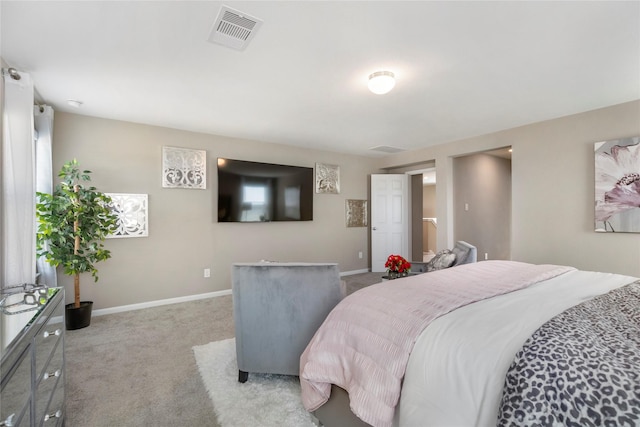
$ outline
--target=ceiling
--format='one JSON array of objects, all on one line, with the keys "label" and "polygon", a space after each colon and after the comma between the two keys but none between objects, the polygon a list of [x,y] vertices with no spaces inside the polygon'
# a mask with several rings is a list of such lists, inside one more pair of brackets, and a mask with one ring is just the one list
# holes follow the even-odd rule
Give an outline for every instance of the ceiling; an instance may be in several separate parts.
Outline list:
[{"label": "ceiling", "polygon": [[[54,106],[55,110],[233,137],[377,157],[386,153],[370,149],[379,145],[411,150],[640,99],[640,2],[559,2],[313,1],[232,1],[223,3],[264,22],[246,48],[240,51],[207,41],[222,1],[43,1],[4,1],[0,2],[1,26],[0,55],[9,66],[32,74],[40,101]],[[374,95],[367,90],[367,75],[379,70],[390,70],[396,74],[396,86],[388,95]],[[80,108],[68,106],[67,99],[82,101]]]}]

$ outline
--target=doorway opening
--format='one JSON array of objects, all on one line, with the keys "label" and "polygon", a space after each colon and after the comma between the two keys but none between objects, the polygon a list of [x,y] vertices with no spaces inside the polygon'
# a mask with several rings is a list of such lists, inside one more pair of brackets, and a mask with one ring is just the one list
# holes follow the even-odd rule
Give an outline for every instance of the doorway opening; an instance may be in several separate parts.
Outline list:
[{"label": "doorway opening", "polygon": [[437,180],[435,167],[427,168],[409,172],[411,176],[411,247],[411,260],[415,262],[427,262],[435,255],[437,242],[436,187]]},{"label": "doorway opening", "polygon": [[479,260],[497,259],[502,260],[511,260],[511,146],[498,149],[453,158],[453,219],[454,241],[463,240],[477,247]]},{"label": "doorway opening", "polygon": [[[464,240],[478,248],[478,260],[493,259],[511,259],[511,146],[501,148],[465,155],[453,158],[452,169],[451,197],[453,210],[449,212],[447,220],[453,225],[453,241]],[[437,187],[436,167],[429,165],[429,167],[404,172],[410,175],[410,255],[412,262],[427,262],[441,248],[437,248],[437,231],[438,227],[436,191]]]}]

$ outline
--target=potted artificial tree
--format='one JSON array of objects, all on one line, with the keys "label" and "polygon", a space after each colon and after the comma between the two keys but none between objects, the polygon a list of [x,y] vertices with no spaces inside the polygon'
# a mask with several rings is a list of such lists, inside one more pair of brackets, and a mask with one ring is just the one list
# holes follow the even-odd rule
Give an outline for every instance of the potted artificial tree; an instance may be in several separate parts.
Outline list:
[{"label": "potted artificial tree", "polygon": [[90,325],[92,301],[80,301],[80,273],[90,272],[96,283],[99,278],[95,263],[111,258],[110,251],[105,249],[103,243],[108,234],[115,232],[117,225],[117,218],[110,208],[111,198],[90,186],[85,186],[90,180],[90,170],[80,171],[77,160],[75,159],[64,164],[58,175],[62,181],[55,187],[53,194],[37,193],[36,215],[38,220],[37,237],[37,256],[44,256],[47,262],[54,267],[62,266],[65,274],[74,276],[74,303],[66,304],[66,329],[79,329]]}]

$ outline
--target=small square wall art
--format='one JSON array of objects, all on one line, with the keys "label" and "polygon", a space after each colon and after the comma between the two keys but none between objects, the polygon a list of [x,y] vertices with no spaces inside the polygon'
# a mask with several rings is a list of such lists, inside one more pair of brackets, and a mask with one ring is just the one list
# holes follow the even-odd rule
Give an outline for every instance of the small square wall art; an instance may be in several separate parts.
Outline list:
[{"label": "small square wall art", "polygon": [[142,194],[104,193],[112,198],[111,210],[118,216],[117,225],[117,230],[112,234],[107,236],[107,238],[117,238],[148,237],[148,194]]},{"label": "small square wall art", "polygon": [[640,233],[640,136],[606,141],[595,143],[595,232],[629,232]]},{"label": "small square wall art", "polygon": [[206,189],[206,152],[207,151],[165,146],[162,148],[163,158],[162,187],[167,188],[200,189]]},{"label": "small square wall art", "polygon": [[346,202],[346,223],[347,227],[367,227],[368,223],[367,200],[361,200],[347,199]]},{"label": "small square wall art", "polygon": [[316,163],[315,174],[315,181],[316,193],[339,194],[340,192],[340,166]]}]

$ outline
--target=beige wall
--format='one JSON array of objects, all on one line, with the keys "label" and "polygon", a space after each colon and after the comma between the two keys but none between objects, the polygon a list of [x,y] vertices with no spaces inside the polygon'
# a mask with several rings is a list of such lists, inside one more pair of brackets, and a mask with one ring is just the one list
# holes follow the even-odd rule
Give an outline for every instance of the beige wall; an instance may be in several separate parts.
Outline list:
[{"label": "beige wall", "polygon": [[423,197],[422,216],[427,218],[431,218],[436,217],[437,213],[436,206],[436,185],[422,185]]},{"label": "beige wall", "polygon": [[640,100],[574,115],[410,152],[399,153],[379,159],[379,167],[391,169],[423,161],[435,161],[437,173],[438,248],[451,247],[454,241],[453,208],[452,157],[512,145],[512,214],[511,247],[512,259],[527,262],[564,264],[587,270],[611,272],[640,276],[640,233],[603,234],[594,232],[594,142],[640,135]]},{"label": "beige wall", "polygon": [[[423,190],[422,213],[423,218],[437,218],[436,199],[436,185],[423,185],[422,190]],[[437,246],[437,227],[431,221],[425,221],[423,224],[423,252],[433,251],[435,254]]]},{"label": "beige wall", "polygon": [[411,227],[410,244],[411,250],[410,257],[410,261],[421,261],[423,257],[423,240],[424,236],[423,232],[422,215],[423,196],[422,191],[422,174],[417,174],[410,177],[410,192],[411,196],[410,201],[410,209]]},{"label": "beige wall", "polygon": [[465,156],[456,157],[453,162],[453,172],[454,202],[453,206],[454,224],[454,239],[466,241],[477,247],[479,260],[490,259],[511,259],[510,248],[511,216],[511,160],[482,153]]},{"label": "beige wall", "polygon": [[[83,277],[82,299],[93,300],[97,309],[230,289],[230,264],[237,261],[273,260],[339,262],[341,271],[367,270],[369,255],[368,228],[345,228],[345,199],[368,199],[368,174],[389,170],[412,169],[406,165],[435,162],[438,179],[436,196],[438,227],[438,249],[452,247],[454,241],[453,218],[453,157],[508,146],[513,146],[511,253],[514,260],[572,265],[581,269],[614,272],[640,276],[640,234],[602,234],[593,232],[594,177],[593,162],[593,142],[640,134],[640,100],[616,106],[414,151],[373,159],[216,136],[57,112],[54,127],[54,170],[58,170],[64,161],[76,157],[84,168],[93,170],[94,184],[103,192],[148,193],[150,214],[150,237],[107,240],[107,247],[112,250],[113,258],[99,265],[100,281],[94,285],[89,277]],[[341,165],[341,195],[314,195],[314,221],[309,223],[218,224],[214,218],[216,177],[215,160],[217,156],[314,167],[315,162]],[[165,145],[208,150],[208,190],[161,189],[161,147]],[[212,268],[212,278],[203,278],[203,268]],[[69,286],[72,280],[62,275],[59,282]]]},{"label": "beige wall", "polygon": [[[375,160],[361,157],[223,137],[65,113],[56,112],[54,127],[54,172],[66,161],[77,157],[82,168],[93,170],[93,183],[100,191],[115,193],[143,193],[149,196],[149,238],[108,239],[105,246],[112,251],[112,258],[98,265],[100,280],[94,285],[89,275],[82,276],[82,300],[93,300],[97,309],[230,289],[230,270],[232,262],[246,262],[262,260],[321,262],[337,262],[341,271],[367,270],[369,257],[368,228],[346,228],[345,223],[345,199],[368,199],[368,174],[381,172],[374,168]],[[341,176],[341,194],[314,194],[314,220],[310,222],[258,223],[218,223],[215,215],[217,203],[217,157],[314,167],[316,162],[339,165]],[[208,150],[208,181],[206,190],[162,189],[161,184],[161,146],[173,146]],[[70,277],[60,275],[59,282],[68,286],[68,296],[72,297]],[[203,278],[204,268],[211,268],[211,278]],[[358,252],[363,252],[363,259],[358,259]]]}]

